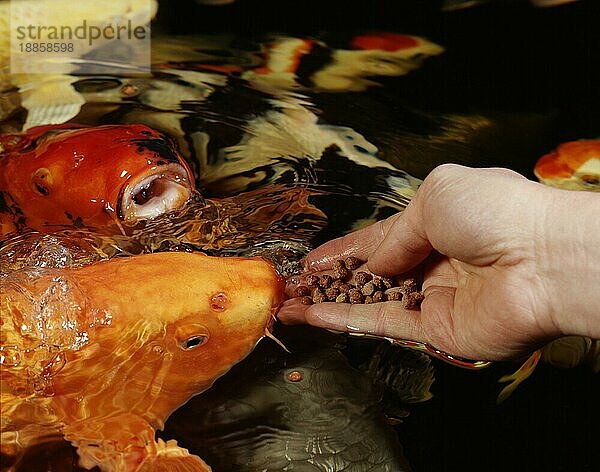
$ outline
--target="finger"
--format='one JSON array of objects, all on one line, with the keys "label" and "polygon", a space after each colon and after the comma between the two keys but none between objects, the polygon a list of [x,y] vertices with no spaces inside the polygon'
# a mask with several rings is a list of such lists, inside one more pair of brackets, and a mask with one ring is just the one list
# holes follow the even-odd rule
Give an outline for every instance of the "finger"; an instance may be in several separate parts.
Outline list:
[{"label": "finger", "polygon": [[421,304],[421,314],[422,318],[425,322],[422,328],[424,332],[426,341],[435,347],[453,355],[467,357],[469,353],[462,352],[455,339],[453,317],[456,288],[451,286],[438,286],[429,286],[424,289],[424,298]]},{"label": "finger", "polygon": [[316,271],[330,268],[333,262],[337,260],[344,259],[351,256],[356,257],[362,260],[367,260],[376,248],[377,248],[400,214],[397,214],[385,220],[380,221],[360,230],[348,234],[342,237],[327,242],[312,251],[306,256],[304,265],[307,270],[312,270]]},{"label": "finger", "polygon": [[297,299],[291,299],[284,302],[279,309],[278,313],[276,315],[278,320],[287,325],[304,324],[308,323],[307,322],[305,317],[305,313],[309,307],[308,305],[304,305]]},{"label": "finger", "polygon": [[432,251],[432,247],[425,233],[425,227],[420,206],[418,192],[416,197],[394,221],[379,245],[372,253],[368,260],[368,268],[374,273],[384,276],[392,276],[406,272],[421,263]]},{"label": "finger", "polygon": [[446,287],[455,289],[457,287],[459,275],[463,270],[460,263],[455,260],[446,257],[434,251],[433,251],[424,262],[423,267],[424,271],[423,276],[423,283],[422,288],[424,292],[430,287]]},{"label": "finger", "polygon": [[316,326],[335,330],[370,334],[401,339],[408,339],[421,342],[426,341],[422,328],[419,311],[404,309],[398,302],[387,302],[366,305],[335,303],[323,303],[310,306],[304,313],[304,317],[307,323]]}]

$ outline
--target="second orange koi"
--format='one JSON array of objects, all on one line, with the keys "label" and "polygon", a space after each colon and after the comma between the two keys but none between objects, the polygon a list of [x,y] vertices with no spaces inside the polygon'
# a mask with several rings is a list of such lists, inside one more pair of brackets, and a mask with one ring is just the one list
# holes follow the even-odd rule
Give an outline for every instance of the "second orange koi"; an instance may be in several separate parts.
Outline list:
[{"label": "second orange koi", "polygon": [[0,237],[29,228],[44,232],[67,226],[76,227],[86,226],[105,233],[119,232],[119,226],[132,226],[143,220],[151,219],[182,206],[192,195],[195,190],[191,171],[169,140],[158,132],[143,125],[108,125],[96,127],[84,127],[80,125],[56,125],[32,128],[25,134],[9,134],[0,136]]}]

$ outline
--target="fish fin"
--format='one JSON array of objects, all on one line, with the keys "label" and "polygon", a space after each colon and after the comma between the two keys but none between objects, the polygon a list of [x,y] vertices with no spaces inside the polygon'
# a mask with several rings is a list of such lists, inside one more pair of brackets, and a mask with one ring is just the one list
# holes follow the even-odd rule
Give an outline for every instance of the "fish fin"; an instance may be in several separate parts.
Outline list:
[{"label": "fish fin", "polygon": [[17,228],[14,222],[13,216],[11,214],[7,213],[0,212],[0,238],[4,239],[8,235],[16,232]]},{"label": "fish fin", "polygon": [[591,367],[594,374],[598,374],[600,371],[600,340],[596,339],[592,341],[592,343],[588,356],[588,361]]},{"label": "fish fin", "polygon": [[19,80],[15,79],[21,96],[21,104],[28,112],[26,121],[22,130],[26,130],[35,126],[51,124],[62,124],[75,117],[79,112],[86,99],[71,86],[78,78],[66,75],[48,75],[42,80],[31,80],[29,75],[20,75]]},{"label": "fish fin", "polygon": [[[66,436],[69,441],[77,447],[80,466],[90,469],[97,466],[104,470],[146,472],[212,472],[211,468],[197,456],[190,454],[188,450],[178,446],[175,440],[164,441],[160,439],[154,442],[154,431],[146,422],[132,414],[121,414],[100,423],[94,422],[74,429],[71,425]],[[119,430],[114,429],[119,423],[123,428]],[[145,429],[137,431],[140,427]]]},{"label": "fish fin", "polygon": [[542,354],[542,350],[537,350],[529,357],[517,371],[512,374],[503,376],[499,380],[500,383],[511,382],[506,386],[505,386],[498,396],[497,403],[499,404],[506,400],[524,380],[530,377],[538,364]]},{"label": "fish fin", "polygon": [[554,340],[542,348],[542,361],[559,368],[573,368],[581,364],[585,361],[592,346],[592,339],[587,337],[579,336],[564,336]]},{"label": "fish fin", "polygon": [[367,372],[375,383],[383,384],[388,392],[395,398],[393,403],[417,403],[427,401],[433,396],[430,390],[434,380],[434,371],[429,355],[406,348],[384,342],[377,347],[370,361]]},{"label": "fish fin", "polygon": [[212,470],[204,461],[197,456],[190,454],[187,449],[179,447],[175,440],[164,441],[159,438],[156,447],[156,453],[147,456],[141,465],[137,472],[211,472]]},{"label": "fish fin", "polygon": [[69,424],[63,429],[64,438],[76,447],[79,457],[79,465],[85,468],[90,469],[97,466],[104,470],[124,471],[137,470],[133,465],[142,463],[145,458],[156,454],[155,432],[148,422],[136,415],[128,412],[117,412],[108,416],[96,418],[89,418]]}]

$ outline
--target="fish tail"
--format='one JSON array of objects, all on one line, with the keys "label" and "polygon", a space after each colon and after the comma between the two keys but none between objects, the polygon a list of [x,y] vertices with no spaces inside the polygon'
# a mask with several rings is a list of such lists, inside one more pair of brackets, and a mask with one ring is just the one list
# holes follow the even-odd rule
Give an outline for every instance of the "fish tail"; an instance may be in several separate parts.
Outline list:
[{"label": "fish tail", "polygon": [[511,382],[498,394],[497,403],[499,404],[506,400],[516,389],[523,381],[530,377],[538,364],[542,354],[542,350],[537,350],[529,357],[517,371],[512,374],[504,376],[499,379],[500,383]]},{"label": "fish tail", "polygon": [[159,438],[156,447],[156,452],[146,457],[137,472],[212,472],[211,467],[207,465],[204,461],[197,456],[190,454],[187,449],[179,447],[175,440],[164,441]]}]

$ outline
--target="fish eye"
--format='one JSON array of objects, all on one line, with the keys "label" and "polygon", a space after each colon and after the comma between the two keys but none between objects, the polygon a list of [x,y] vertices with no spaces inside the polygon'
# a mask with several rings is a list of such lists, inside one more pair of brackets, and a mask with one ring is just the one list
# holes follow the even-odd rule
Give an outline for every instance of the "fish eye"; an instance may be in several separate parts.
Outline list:
[{"label": "fish eye", "polygon": [[167,190],[164,183],[161,178],[157,178],[146,184],[140,187],[132,196],[133,200],[136,205],[143,205],[149,202],[153,198],[161,196]]},{"label": "fish eye", "polygon": [[596,175],[588,174],[581,174],[583,175],[579,175],[579,178],[588,184],[594,185],[598,185],[600,182],[600,176]]},{"label": "fish eye", "polygon": [[179,342],[178,344],[180,348],[187,351],[193,349],[202,345],[208,340],[208,336],[199,335],[195,335]]}]

